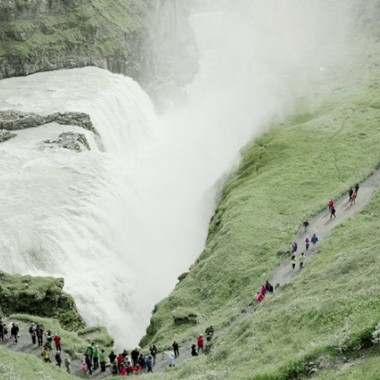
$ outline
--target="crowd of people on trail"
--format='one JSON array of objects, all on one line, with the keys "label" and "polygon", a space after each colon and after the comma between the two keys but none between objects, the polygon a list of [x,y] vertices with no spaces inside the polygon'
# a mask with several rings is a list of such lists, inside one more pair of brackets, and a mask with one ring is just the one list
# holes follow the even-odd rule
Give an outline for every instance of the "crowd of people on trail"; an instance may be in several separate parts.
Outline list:
[{"label": "crowd of people on trail", "polygon": [[[9,341],[9,339],[13,339],[14,343],[17,344],[18,342],[19,332],[19,328],[17,324],[13,322],[10,322],[8,327],[6,324],[2,319],[2,317],[0,317],[0,342],[5,343]],[[10,332],[10,337],[9,335]]]}]

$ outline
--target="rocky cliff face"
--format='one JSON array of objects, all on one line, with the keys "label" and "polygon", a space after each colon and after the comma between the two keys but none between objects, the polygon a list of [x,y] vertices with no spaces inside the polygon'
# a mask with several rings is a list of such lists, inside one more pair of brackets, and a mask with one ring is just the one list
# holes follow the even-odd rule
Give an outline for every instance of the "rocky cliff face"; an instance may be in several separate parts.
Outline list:
[{"label": "rocky cliff face", "polygon": [[[93,65],[130,76],[142,83],[154,82],[159,75],[172,76],[175,81],[183,81],[182,76],[169,64],[168,55],[175,54],[193,62],[189,54],[187,46],[190,36],[185,6],[186,2],[173,0],[8,0],[0,2],[0,78],[32,74],[36,72]],[[188,75],[193,70],[185,70]]]}]

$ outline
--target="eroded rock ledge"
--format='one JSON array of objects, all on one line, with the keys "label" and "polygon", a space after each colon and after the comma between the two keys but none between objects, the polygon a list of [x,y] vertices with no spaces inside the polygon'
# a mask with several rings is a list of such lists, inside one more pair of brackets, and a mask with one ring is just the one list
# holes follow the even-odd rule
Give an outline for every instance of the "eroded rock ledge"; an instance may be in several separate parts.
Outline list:
[{"label": "eroded rock ledge", "polygon": [[56,140],[47,140],[43,142],[49,146],[59,146],[57,147],[73,150],[77,152],[81,152],[85,150],[91,150],[89,144],[85,135],[80,133],[70,132],[65,132],[60,134]]},{"label": "eroded rock ledge", "polygon": [[93,125],[89,115],[85,113],[77,112],[58,112],[44,116],[33,113],[27,113],[19,111],[13,111],[9,110],[7,111],[0,111],[0,129],[11,131],[19,130],[36,127],[53,122],[63,125],[71,125],[81,127],[94,133],[96,137],[101,137]]}]

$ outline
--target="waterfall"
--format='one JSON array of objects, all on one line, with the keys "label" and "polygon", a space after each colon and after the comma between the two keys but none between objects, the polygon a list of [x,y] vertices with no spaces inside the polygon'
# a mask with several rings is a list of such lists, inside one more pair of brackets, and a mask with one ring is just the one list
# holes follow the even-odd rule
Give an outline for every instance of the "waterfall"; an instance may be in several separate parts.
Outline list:
[{"label": "waterfall", "polygon": [[[300,100],[312,103],[333,85],[331,81],[334,65],[345,57],[348,6],[332,6],[329,1],[293,2],[294,8],[280,2],[240,1],[210,1],[206,10],[198,9],[190,18],[197,39],[200,59],[200,70],[194,81],[185,88],[187,102],[156,117],[150,99],[133,80],[95,68],[56,71],[0,81],[0,110],[10,109],[46,115],[55,112],[76,111],[88,113],[101,138],[104,149],[99,148],[92,133],[75,126],[63,126],[54,123],[17,132],[17,137],[0,144],[0,248],[1,268],[12,273],[60,276],[65,278],[65,290],[73,295],[81,314],[90,325],[101,324],[108,327],[119,347],[132,347],[143,334],[154,304],[172,289],[178,275],[187,269],[204,247],[209,219],[213,211],[220,178],[238,162],[240,148],[274,122],[282,119],[294,110]],[[56,138],[63,130],[85,133],[92,149],[80,153],[60,148],[44,147],[43,140]]]}]

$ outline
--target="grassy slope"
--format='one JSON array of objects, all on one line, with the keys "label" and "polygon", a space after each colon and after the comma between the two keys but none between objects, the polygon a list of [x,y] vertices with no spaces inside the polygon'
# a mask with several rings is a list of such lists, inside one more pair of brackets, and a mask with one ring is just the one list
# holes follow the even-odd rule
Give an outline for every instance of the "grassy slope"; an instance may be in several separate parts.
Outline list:
[{"label": "grassy slope", "polygon": [[16,352],[13,352],[0,347],[0,354],[1,358],[0,367],[0,379],[5,380],[25,379],[32,380],[66,380],[75,379],[75,377],[67,374],[62,370],[55,366],[43,363],[42,359],[38,361],[35,356]]},{"label": "grassy slope", "polygon": [[[328,199],[346,192],[348,187],[371,173],[380,163],[380,136],[378,132],[380,120],[380,96],[378,75],[374,75],[371,86],[347,91],[310,114],[298,115],[279,127],[273,129],[245,150],[239,171],[227,184],[219,207],[211,223],[206,248],[187,276],[166,299],[159,303],[153,316],[144,343],[154,342],[162,346],[168,346],[174,338],[182,342],[194,338],[210,324],[219,327],[225,325],[252,301],[254,293],[270,274],[278,260],[276,252],[289,246],[302,221],[324,207]],[[240,378],[247,378],[259,373],[265,373],[262,378],[287,378],[293,367],[298,368],[298,363],[334,347],[339,348],[357,343],[380,319],[380,287],[378,283],[377,255],[373,247],[380,245],[377,216],[380,211],[380,194],[363,213],[336,230],[321,246],[321,254],[313,260],[294,283],[282,289],[257,312],[216,340],[211,355],[191,361],[175,371],[173,377],[182,378]],[[172,315],[191,313],[198,313],[198,325],[173,325]]]}]

